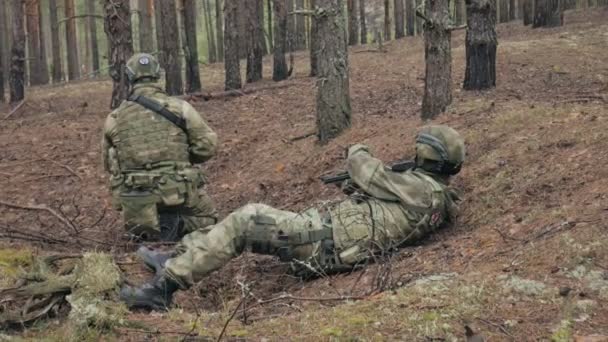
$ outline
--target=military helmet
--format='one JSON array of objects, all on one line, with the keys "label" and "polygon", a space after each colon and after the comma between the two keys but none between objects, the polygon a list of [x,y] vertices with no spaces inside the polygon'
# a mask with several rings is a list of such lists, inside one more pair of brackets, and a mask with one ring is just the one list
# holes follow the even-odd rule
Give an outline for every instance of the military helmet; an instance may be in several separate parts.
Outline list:
[{"label": "military helmet", "polygon": [[150,54],[144,53],[134,54],[126,63],[126,71],[128,79],[130,83],[134,83],[139,80],[143,78],[150,78],[155,80],[160,78],[160,65],[158,61],[155,57]]},{"label": "military helmet", "polygon": [[465,159],[465,148],[464,139],[451,127],[444,125],[433,125],[422,128],[416,138],[416,158],[417,166],[422,168],[428,171],[441,174],[454,175],[459,172]]}]

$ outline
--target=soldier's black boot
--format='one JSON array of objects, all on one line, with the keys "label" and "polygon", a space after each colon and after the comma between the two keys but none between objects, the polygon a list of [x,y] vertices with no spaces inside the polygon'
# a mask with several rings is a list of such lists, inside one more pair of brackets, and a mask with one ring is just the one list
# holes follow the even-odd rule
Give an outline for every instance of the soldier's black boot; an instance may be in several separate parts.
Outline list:
[{"label": "soldier's black boot", "polygon": [[154,271],[157,275],[161,273],[165,266],[166,261],[170,259],[175,256],[175,252],[171,251],[165,252],[159,252],[151,250],[144,246],[142,246],[137,250],[137,255],[150,270]]},{"label": "soldier's black boot", "polygon": [[173,295],[179,288],[178,284],[163,274],[154,277],[151,282],[143,284],[141,287],[124,286],[120,292],[120,299],[131,309],[146,309],[160,311],[167,311],[171,304]]}]

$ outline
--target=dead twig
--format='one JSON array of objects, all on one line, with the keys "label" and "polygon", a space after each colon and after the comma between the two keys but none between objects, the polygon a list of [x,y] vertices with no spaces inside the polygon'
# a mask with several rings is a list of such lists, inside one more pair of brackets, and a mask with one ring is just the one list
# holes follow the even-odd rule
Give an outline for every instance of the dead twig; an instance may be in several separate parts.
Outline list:
[{"label": "dead twig", "polygon": [[247,297],[248,296],[243,296],[239,302],[237,306],[230,316],[226,321],[216,341],[219,342],[223,337],[226,331],[228,324],[230,323],[237,313],[239,309],[243,304]]},{"label": "dead twig", "polygon": [[10,208],[28,210],[32,210],[45,211],[54,216],[65,225],[73,230],[74,233],[79,234],[79,231],[70,220],[63,216],[53,209],[45,205],[30,205],[32,206],[16,204],[3,201],[0,201],[0,205],[3,205]]},{"label": "dead twig", "polygon": [[43,157],[40,158],[40,159],[51,163],[56,165],[66,170],[77,178],[82,181],[82,180],[81,176],[76,173],[72,168],[67,165],[63,164],[51,159]]},{"label": "dead twig", "polygon": [[9,118],[19,110],[25,103],[25,99],[24,99],[7,114],[3,119],[4,120],[8,119]]},{"label": "dead twig", "polygon": [[476,317],[476,319],[485,324],[499,329],[499,331],[512,339],[515,339],[515,337],[505,329],[502,325],[483,319],[479,317]]},{"label": "dead twig", "polygon": [[318,133],[315,131],[307,133],[306,134],[294,137],[289,139],[290,142],[293,142],[305,139],[312,136],[316,135]]}]

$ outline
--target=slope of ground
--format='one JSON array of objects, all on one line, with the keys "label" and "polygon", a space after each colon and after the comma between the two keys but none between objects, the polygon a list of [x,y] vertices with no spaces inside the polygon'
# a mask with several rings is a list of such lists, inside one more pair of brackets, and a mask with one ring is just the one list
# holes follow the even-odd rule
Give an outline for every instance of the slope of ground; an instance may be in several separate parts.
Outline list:
[{"label": "slope of ground", "polygon": [[[177,295],[178,308],[164,314],[132,313],[128,327],[117,327],[107,339],[148,340],[192,335],[217,337],[231,315],[236,312],[224,334],[256,340],[265,338],[316,339],[445,340],[463,337],[465,324],[492,340],[568,340],[577,336],[608,335],[608,169],[608,58],[608,10],[596,9],[592,12],[567,12],[565,27],[533,30],[516,22],[499,26],[497,89],[480,93],[460,91],[464,70],[464,32],[453,35],[454,105],[435,122],[451,124],[465,136],[468,148],[467,165],[455,181],[463,190],[462,214],[456,226],[437,233],[423,245],[404,249],[401,253],[359,272],[303,282],[284,273],[286,266],[270,258],[243,255],[192,290]],[[223,215],[250,201],[296,210],[341,197],[334,188],[321,185],[317,176],[341,169],[345,147],[359,141],[370,145],[377,156],[386,161],[412,154],[413,136],[423,124],[418,117],[423,88],[423,43],[416,37],[387,43],[387,53],[375,52],[370,45],[351,50],[351,87],[354,127],[324,147],[316,144],[314,137],[292,140],[314,131],[314,80],[307,77],[307,55],[297,54],[295,75],[284,88],[259,91],[247,96],[193,103],[217,131],[222,143],[218,156],[204,166],[210,179],[209,190]],[[38,254],[95,249],[114,252],[129,275],[141,278],[149,276],[132,261],[133,246],[122,238],[119,215],[110,208],[105,176],[100,165],[99,140],[110,92],[107,80],[32,89],[24,106],[0,127],[0,235],[3,248],[27,248]],[[23,334],[27,337],[46,335],[61,341],[66,335],[57,321],[36,326]],[[222,65],[211,65],[201,70],[208,90],[221,90]],[[245,306],[236,310],[246,292]],[[41,204],[54,211],[40,210]]]}]

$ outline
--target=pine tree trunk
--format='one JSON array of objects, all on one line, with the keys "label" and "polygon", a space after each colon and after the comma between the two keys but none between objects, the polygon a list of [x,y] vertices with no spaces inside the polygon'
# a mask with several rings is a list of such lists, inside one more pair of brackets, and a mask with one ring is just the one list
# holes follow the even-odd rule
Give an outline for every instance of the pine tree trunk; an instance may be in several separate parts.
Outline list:
[{"label": "pine tree trunk", "polygon": [[[267,25],[268,29],[269,45],[270,51],[274,51],[273,27],[273,19],[272,21],[273,14],[273,10],[272,6],[273,0],[266,0],[267,2],[267,9],[268,21]],[[310,0],[313,1],[315,0]]]},{"label": "pine tree trunk", "polygon": [[359,0],[359,12],[360,34],[360,43],[363,44],[367,44],[368,42],[368,38],[366,14],[366,4],[365,0]]},{"label": "pine tree trunk", "polygon": [[66,41],[67,57],[68,71],[68,80],[75,80],[80,77],[77,39],[76,32],[76,25],[74,17],[75,15],[75,11],[74,4],[73,0],[64,0],[65,9]]},{"label": "pine tree trunk", "polygon": [[[99,53],[97,33],[96,17],[90,17],[86,19],[89,21],[90,38],[91,50],[91,57],[92,68],[94,76],[98,76],[100,66]],[[95,6],[96,0],[87,0],[87,14],[96,14]]]},{"label": "pine tree trunk", "polygon": [[563,25],[563,15],[562,0],[535,0],[534,15],[533,24],[533,28],[544,27],[555,27]]},{"label": "pine tree trunk", "polygon": [[11,0],[12,32],[11,64],[9,77],[10,99],[10,103],[16,103],[22,101],[25,96],[25,42],[26,38],[24,28],[24,0]]},{"label": "pine tree trunk", "polygon": [[394,6],[395,28],[395,37],[396,39],[403,38],[405,35],[404,26],[405,28],[404,20],[405,16],[404,11],[404,0],[394,0]]},{"label": "pine tree trunk", "polygon": [[[422,35],[423,31],[424,21],[420,18],[416,16],[415,28],[416,34],[417,35]],[[414,0],[416,1],[415,8],[417,8],[422,4],[423,4],[425,0]]]},{"label": "pine tree trunk", "polygon": [[129,91],[129,83],[126,74],[126,61],[130,58],[133,53],[131,24],[130,17],[130,7],[129,0],[104,0],[104,11],[105,15],[104,26],[104,30],[107,36],[109,45],[109,56],[110,74],[113,80],[113,87],[110,108],[116,108],[128,97]]},{"label": "pine tree trunk", "polygon": [[[139,31],[140,51],[143,52],[150,53],[154,51],[153,31],[152,26],[151,0],[138,0],[139,22]],[[96,1],[94,0],[88,0],[91,1]]]},{"label": "pine tree trunk", "polygon": [[160,12],[160,25],[158,27],[162,32],[163,44],[162,42],[163,67],[165,70],[165,88],[168,95],[178,95],[183,94],[183,90],[181,70],[181,60],[179,55],[180,47],[179,30],[175,2],[162,0],[160,2],[160,8],[156,9]]},{"label": "pine tree trunk", "polygon": [[342,0],[318,0],[317,4],[324,9],[323,13],[317,16],[318,28],[318,37],[323,41],[319,44],[325,48],[319,50],[318,68],[319,74],[317,81],[317,119],[318,137],[321,143],[326,143],[351,125],[351,108],[349,90],[349,71],[348,54],[346,42],[346,24],[343,11]]},{"label": "pine tree trunk", "polygon": [[239,40],[238,33],[239,0],[225,0],[224,10],[225,18],[225,38],[224,42],[225,72],[225,89],[228,90],[239,89],[242,87],[240,70],[240,62],[238,52],[238,44]]},{"label": "pine tree trunk", "polygon": [[49,11],[50,15],[51,35],[52,59],[52,66],[51,71],[53,83],[59,83],[62,79],[62,66],[61,47],[61,43],[59,37],[59,30],[58,21],[56,0],[49,0]]},{"label": "pine tree trunk", "polygon": [[467,90],[480,90],[495,87],[496,83],[496,63],[497,37],[495,29],[495,10],[491,0],[468,0],[467,11],[466,57],[466,67],[463,88]]},{"label": "pine tree trunk", "polygon": [[[301,15],[293,15],[294,19],[296,20],[295,37],[295,50],[302,50],[306,49],[306,27],[305,23],[306,21],[306,17]],[[296,7],[295,5],[296,10],[300,10],[304,9],[304,0],[296,0]]]},{"label": "pine tree trunk", "polygon": [[218,61],[224,61],[224,53],[225,49],[224,44],[224,29],[223,18],[224,16],[222,8],[222,0],[215,0],[216,25],[216,30],[217,38],[216,36],[217,52],[217,57]]},{"label": "pine tree trunk", "polygon": [[202,2],[204,14],[205,24],[207,34],[208,48],[208,53],[209,63],[213,63],[217,62],[217,49],[215,39],[215,34],[212,23],[211,18],[211,9],[210,5],[209,0],[203,0]]},{"label": "pine tree trunk", "polygon": [[405,0],[406,12],[406,32],[407,36],[413,36],[415,33],[415,22],[416,18],[415,13],[415,0]]},{"label": "pine tree trunk", "polygon": [[357,45],[358,41],[358,25],[356,4],[356,0],[347,0],[348,25],[348,45]]},{"label": "pine tree trunk", "polygon": [[509,13],[508,2],[511,0],[496,0],[499,1],[499,17],[500,23],[508,22],[509,20]]},{"label": "pine tree trunk", "polygon": [[[318,21],[317,17],[313,15],[311,18],[310,41],[309,47],[310,49],[310,77],[314,77],[318,75],[318,46],[320,38],[318,32]],[[311,10],[315,10],[316,6],[316,0],[310,0],[310,4]]]},{"label": "pine tree trunk", "polygon": [[534,9],[533,4],[534,6],[534,0],[522,0],[523,2],[523,24],[527,26],[527,25],[531,25],[533,22]]},{"label": "pine tree trunk", "polygon": [[202,89],[199,70],[197,37],[196,28],[196,16],[198,12],[196,6],[195,0],[183,0],[183,13],[185,32],[185,47],[186,71],[187,93],[191,93],[198,92]]},{"label": "pine tree trunk", "polygon": [[39,66],[40,80],[41,84],[49,84],[49,74],[48,63],[46,53],[46,39],[44,27],[43,22],[43,14],[41,1],[38,1],[38,8],[39,18],[38,27],[40,43],[39,61]]},{"label": "pine tree trunk", "polygon": [[509,20],[512,21],[516,19],[516,5],[515,0],[509,0]]},{"label": "pine tree trunk", "polygon": [[287,10],[285,0],[273,0],[274,20],[274,43],[273,66],[273,80],[277,82],[288,78],[288,70],[285,55],[287,48]]},{"label": "pine tree trunk", "polygon": [[387,41],[391,39],[391,32],[390,25],[391,27],[390,16],[390,1],[388,0],[384,0],[384,40]]},{"label": "pine tree trunk", "polygon": [[259,43],[262,50],[262,56],[269,54],[269,50],[266,41],[265,28],[264,24],[265,26],[264,0],[261,0],[258,4],[258,20],[260,28],[258,29],[260,30],[259,37]]},{"label": "pine tree trunk", "polygon": [[6,41],[6,33],[7,29],[6,24],[6,5],[5,1],[0,1],[0,103],[5,103],[5,84],[6,64],[5,57]]},{"label": "pine tree trunk", "polygon": [[28,50],[29,80],[30,85],[38,85],[42,84],[41,76],[40,53],[40,47],[39,24],[40,20],[39,11],[38,0],[25,0],[26,19]]},{"label": "pine tree trunk", "polygon": [[248,0],[244,5],[246,12],[247,22],[248,44],[246,75],[246,82],[250,83],[258,81],[262,79],[263,63],[262,64],[263,54],[263,48],[261,45],[261,35],[263,35],[263,24],[260,20],[261,16],[263,19],[263,0]]},{"label": "pine tree trunk", "polygon": [[425,52],[426,71],[425,80],[425,91],[422,106],[422,119],[426,120],[434,118],[444,111],[452,101],[451,86],[451,38],[448,2],[443,0],[426,0],[425,5],[425,14],[428,19],[424,24]]},{"label": "pine tree trunk", "polygon": [[461,25],[467,21],[466,14],[466,7],[465,0],[455,0],[455,13],[456,25]]},{"label": "pine tree trunk", "polygon": [[165,42],[164,36],[164,32],[162,28],[161,7],[161,0],[154,0],[154,13],[156,33],[157,49],[158,54],[157,57],[160,65],[164,67],[165,63],[165,57],[163,52],[165,51],[164,40]]}]

